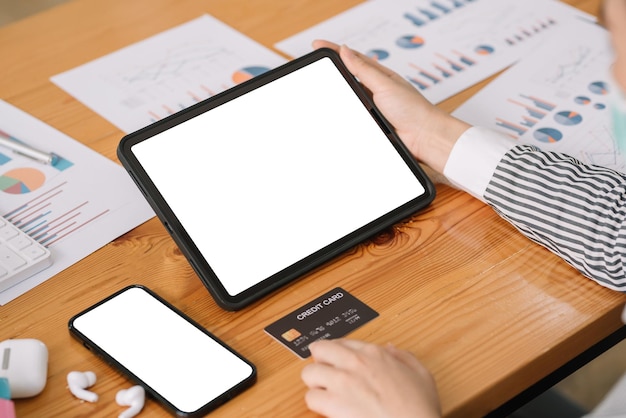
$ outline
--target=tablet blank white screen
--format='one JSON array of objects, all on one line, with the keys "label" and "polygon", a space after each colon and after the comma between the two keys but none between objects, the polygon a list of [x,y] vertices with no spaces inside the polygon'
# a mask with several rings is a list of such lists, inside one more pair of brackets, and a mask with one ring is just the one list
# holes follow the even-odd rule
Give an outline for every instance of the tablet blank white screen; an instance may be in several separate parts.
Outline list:
[{"label": "tablet blank white screen", "polygon": [[424,193],[424,189],[329,58],[324,58],[133,146],[132,151],[229,294],[234,296],[298,261]]}]

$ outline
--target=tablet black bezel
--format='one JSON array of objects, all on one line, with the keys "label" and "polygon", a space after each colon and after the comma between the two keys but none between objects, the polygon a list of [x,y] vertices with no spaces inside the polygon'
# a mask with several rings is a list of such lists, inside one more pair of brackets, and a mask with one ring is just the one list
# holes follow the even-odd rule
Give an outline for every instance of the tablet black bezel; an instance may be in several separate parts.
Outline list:
[{"label": "tablet black bezel", "polygon": [[[335,51],[323,48],[296,59],[194,105],[122,138],[117,149],[118,157],[174,240],[190,263],[202,282],[219,305],[226,310],[238,310],[298,278],[375,234],[413,214],[431,203],[435,196],[435,189],[433,184],[407,149],[378,111],[365,91],[347,69]],[[323,58],[330,58],[336,67],[377,123],[407,165],[425,189],[424,193],[418,197],[376,219],[347,235],[269,277],[235,296],[230,295],[223,286],[180,222],[132,152],[132,146],[162,132],[200,115],[229,101]]]}]

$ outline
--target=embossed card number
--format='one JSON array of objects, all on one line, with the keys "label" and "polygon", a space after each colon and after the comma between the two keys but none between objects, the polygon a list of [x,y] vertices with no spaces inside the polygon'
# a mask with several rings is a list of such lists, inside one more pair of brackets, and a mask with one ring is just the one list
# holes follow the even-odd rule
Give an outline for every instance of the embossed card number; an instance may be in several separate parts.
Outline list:
[{"label": "embossed card number", "polygon": [[265,328],[265,331],[300,357],[305,358],[310,357],[309,344],[317,340],[339,338],[344,336],[378,316],[377,312],[349,293],[338,287],[306,304]]}]

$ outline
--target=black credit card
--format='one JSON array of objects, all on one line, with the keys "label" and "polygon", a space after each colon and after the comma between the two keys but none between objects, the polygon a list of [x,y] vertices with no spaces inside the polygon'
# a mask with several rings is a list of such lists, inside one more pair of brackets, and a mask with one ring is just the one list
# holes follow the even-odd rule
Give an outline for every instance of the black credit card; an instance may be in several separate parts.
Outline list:
[{"label": "black credit card", "polygon": [[309,344],[319,339],[333,339],[342,337],[378,316],[377,312],[349,293],[338,287],[328,292],[266,327],[265,331],[300,357],[305,358],[310,357]]}]

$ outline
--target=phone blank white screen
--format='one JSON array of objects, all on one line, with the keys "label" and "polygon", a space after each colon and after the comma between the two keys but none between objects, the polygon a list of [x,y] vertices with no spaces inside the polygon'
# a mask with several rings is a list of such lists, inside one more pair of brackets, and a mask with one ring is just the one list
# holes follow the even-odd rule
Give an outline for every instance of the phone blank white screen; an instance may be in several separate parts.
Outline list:
[{"label": "phone blank white screen", "polygon": [[329,58],[324,58],[133,146],[132,151],[229,294],[234,296],[276,273],[424,193],[424,188],[404,162],[375,121]]},{"label": "phone blank white screen", "polygon": [[194,412],[251,375],[253,368],[142,289],[131,288],[74,320],[73,326],[79,331],[181,411]]}]

